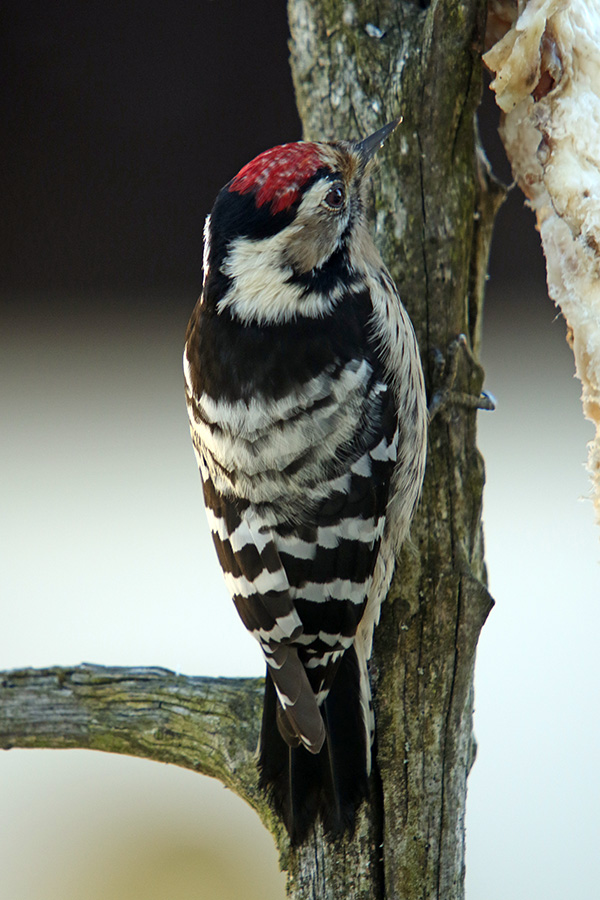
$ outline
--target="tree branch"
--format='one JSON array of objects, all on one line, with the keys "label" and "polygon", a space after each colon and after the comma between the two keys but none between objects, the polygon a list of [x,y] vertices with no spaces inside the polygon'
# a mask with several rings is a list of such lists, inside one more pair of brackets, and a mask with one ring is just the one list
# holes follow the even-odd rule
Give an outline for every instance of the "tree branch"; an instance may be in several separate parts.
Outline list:
[{"label": "tree branch", "polygon": [[111,667],[83,664],[79,666],[12,670],[0,674],[0,748],[72,748],[93,749],[136,756],[173,764],[219,779],[255,808],[267,826],[273,830],[272,816],[263,796],[258,790],[255,754],[259,734],[264,682],[261,678],[248,679],[189,677],[156,667]]}]

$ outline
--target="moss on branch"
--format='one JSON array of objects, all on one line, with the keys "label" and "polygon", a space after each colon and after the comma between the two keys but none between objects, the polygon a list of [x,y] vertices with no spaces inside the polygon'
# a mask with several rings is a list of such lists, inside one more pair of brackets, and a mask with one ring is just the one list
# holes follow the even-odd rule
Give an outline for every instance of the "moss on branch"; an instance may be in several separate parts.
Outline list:
[{"label": "moss on branch", "polygon": [[246,800],[270,823],[271,814],[258,788],[255,758],[262,709],[263,679],[234,679],[183,676],[162,668],[83,666],[12,670],[0,674],[0,748],[85,748],[142,757],[181,766],[217,778]]}]

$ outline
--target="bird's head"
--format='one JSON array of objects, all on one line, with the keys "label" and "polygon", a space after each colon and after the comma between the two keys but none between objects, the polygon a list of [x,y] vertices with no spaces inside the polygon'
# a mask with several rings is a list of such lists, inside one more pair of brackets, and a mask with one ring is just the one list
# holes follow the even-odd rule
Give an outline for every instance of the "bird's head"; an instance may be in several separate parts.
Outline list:
[{"label": "bird's head", "polygon": [[219,194],[205,228],[204,279],[204,300],[215,303],[218,313],[228,307],[233,315],[245,321],[280,322],[302,315],[322,316],[339,298],[342,283],[347,285],[352,276],[352,242],[364,227],[364,192],[371,161],[378,149],[400,122],[396,120],[360,142],[296,142],[273,147],[247,163]]}]

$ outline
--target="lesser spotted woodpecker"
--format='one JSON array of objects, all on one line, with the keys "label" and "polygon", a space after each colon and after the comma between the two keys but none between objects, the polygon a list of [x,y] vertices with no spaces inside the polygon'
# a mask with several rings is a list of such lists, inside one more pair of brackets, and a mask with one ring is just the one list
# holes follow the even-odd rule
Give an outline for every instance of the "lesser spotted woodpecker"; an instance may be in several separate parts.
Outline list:
[{"label": "lesser spotted woodpecker", "polygon": [[422,485],[426,447],[426,398],[418,348],[412,325],[370,236],[365,217],[366,182],[371,158],[399,122],[393,122],[360,142],[295,142],[272,148],[253,159],[220,191],[204,230],[204,285],[187,330],[184,366],[191,434],[202,478],[205,504],[217,554],[239,615],[262,649],[267,665],[263,720],[259,751],[260,779],[296,845],[304,840],[318,817],[333,835],[353,828],[356,807],[367,794],[374,726],[368,668],[374,627],[391,578],[396,552],[407,533]]}]

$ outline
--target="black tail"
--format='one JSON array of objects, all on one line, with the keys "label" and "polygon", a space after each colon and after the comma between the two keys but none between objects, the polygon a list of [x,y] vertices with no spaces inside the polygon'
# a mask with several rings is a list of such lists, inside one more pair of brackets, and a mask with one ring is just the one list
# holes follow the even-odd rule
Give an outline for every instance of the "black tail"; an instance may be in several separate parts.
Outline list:
[{"label": "black tail", "polygon": [[319,816],[326,832],[334,836],[353,830],[356,810],[361,801],[368,796],[367,747],[368,738],[361,705],[359,668],[355,651],[352,646],[344,653],[328,696],[321,707],[328,735],[320,752],[313,755],[303,747],[291,748],[281,737],[276,723],[277,697],[271,677],[267,669],[259,757],[260,787],[267,792],[276,811],[283,821],[294,845],[302,844]]}]

